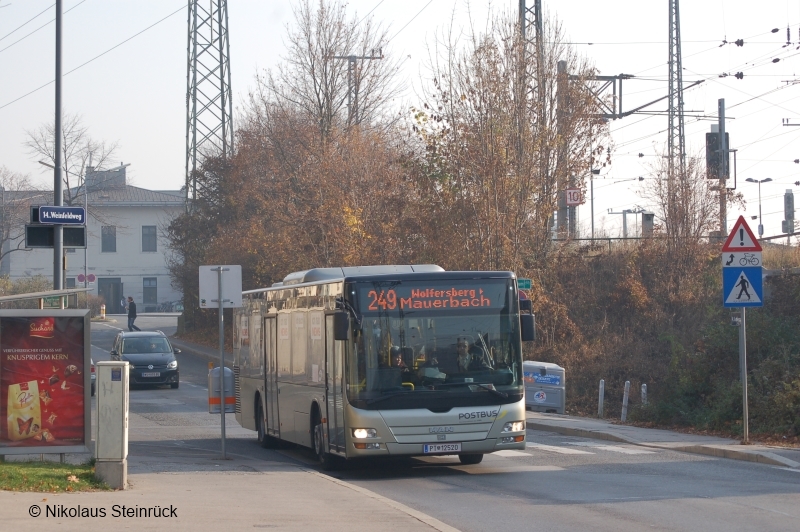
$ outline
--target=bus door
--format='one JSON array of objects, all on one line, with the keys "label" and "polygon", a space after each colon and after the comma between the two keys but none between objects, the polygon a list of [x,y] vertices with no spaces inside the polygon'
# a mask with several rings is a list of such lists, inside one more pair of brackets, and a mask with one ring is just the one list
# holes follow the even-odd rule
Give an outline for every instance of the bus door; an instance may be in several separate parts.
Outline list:
[{"label": "bus door", "polygon": [[328,435],[331,450],[345,453],[345,446],[343,410],[343,341],[334,341],[333,330],[333,315],[326,315],[326,389],[328,417]]},{"label": "bus door", "polygon": [[276,329],[276,317],[265,318],[264,335],[265,379],[266,428],[269,435],[279,437],[280,433],[280,426],[278,412],[277,362]]}]

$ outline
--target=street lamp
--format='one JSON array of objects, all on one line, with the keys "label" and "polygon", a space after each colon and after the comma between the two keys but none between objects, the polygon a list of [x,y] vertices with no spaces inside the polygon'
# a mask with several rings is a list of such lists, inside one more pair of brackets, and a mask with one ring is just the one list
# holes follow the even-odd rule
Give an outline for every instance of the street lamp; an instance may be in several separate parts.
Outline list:
[{"label": "street lamp", "polygon": [[746,181],[758,184],[759,204],[759,220],[758,231],[759,239],[761,239],[763,235],[763,228],[761,206],[761,184],[766,182],[770,182],[773,180],[770,178],[766,178],[761,180],[757,180],[752,178],[747,178]]}]

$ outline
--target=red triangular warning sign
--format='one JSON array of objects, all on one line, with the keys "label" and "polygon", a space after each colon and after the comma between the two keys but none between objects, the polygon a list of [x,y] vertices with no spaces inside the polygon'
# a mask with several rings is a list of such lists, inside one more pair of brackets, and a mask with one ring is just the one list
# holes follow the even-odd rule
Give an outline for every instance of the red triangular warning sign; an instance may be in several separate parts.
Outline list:
[{"label": "red triangular warning sign", "polygon": [[743,251],[762,251],[762,247],[749,227],[744,217],[740,216],[733,228],[722,248],[722,252]]}]

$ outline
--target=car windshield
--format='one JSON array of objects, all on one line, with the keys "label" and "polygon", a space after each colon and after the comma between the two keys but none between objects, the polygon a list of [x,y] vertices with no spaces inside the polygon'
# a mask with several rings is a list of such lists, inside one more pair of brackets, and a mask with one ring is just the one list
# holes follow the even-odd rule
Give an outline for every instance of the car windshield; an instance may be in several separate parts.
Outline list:
[{"label": "car windshield", "polygon": [[131,338],[123,338],[122,353],[125,354],[164,353],[171,352],[171,347],[166,338],[160,337],[135,337]]},{"label": "car windshield", "polygon": [[357,284],[359,311],[362,317],[349,348],[347,376],[348,400],[358,408],[440,408],[507,403],[520,399],[522,392],[521,359],[517,310],[512,280],[492,279],[439,283],[415,281],[411,287],[400,282]]}]

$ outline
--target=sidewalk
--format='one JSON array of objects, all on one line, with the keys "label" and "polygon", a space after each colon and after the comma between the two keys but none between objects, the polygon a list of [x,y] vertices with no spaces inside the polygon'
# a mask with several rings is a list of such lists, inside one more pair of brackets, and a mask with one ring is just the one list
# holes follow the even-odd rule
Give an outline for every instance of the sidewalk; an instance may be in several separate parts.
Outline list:
[{"label": "sidewalk", "polygon": [[[737,440],[657,429],[652,429],[612,423],[604,420],[533,412],[528,411],[527,416],[527,426],[532,429],[559,433],[565,435],[619,442],[642,446],[667,449],[684,452],[793,468],[800,468],[800,449],[760,445],[743,445]],[[173,338],[171,342],[183,351],[219,363],[219,349],[214,349]],[[233,354],[226,352],[225,356],[226,366],[232,366]]]},{"label": "sidewalk", "polygon": [[[0,522],[4,523],[3,529],[24,531],[57,526],[63,531],[112,530],[126,528],[141,530],[189,530],[196,532],[261,528],[279,528],[283,530],[414,531],[454,531],[457,530],[428,515],[359,487],[290,463],[258,460],[237,456],[225,461],[208,456],[193,456],[190,451],[178,458],[171,454],[167,463],[163,456],[129,458],[129,469],[140,471],[157,470],[157,472],[129,472],[129,488],[123,491],[64,494],[0,492]],[[84,511],[95,516],[79,517]]]},{"label": "sidewalk", "polygon": [[530,429],[553,432],[565,435],[613,441],[648,447],[667,449],[678,451],[793,468],[800,468],[800,449],[758,445],[743,445],[737,440],[656,429],[644,428],[627,425],[615,424],[599,419],[532,412],[527,412],[527,425]]},{"label": "sidewalk", "polygon": [[[196,412],[191,410],[181,413],[179,424],[165,424],[159,413],[166,401],[141,395],[130,402],[139,406],[138,413],[132,410],[129,415],[128,489],[123,491],[66,493],[28,493],[0,491],[0,523],[4,523],[2,529],[24,531],[57,526],[66,532],[101,531],[129,528],[140,530],[190,530],[194,532],[267,528],[302,531],[312,530],[458,532],[454,528],[424,513],[355,485],[315,471],[278,451],[265,460],[231,452],[222,460],[219,452],[202,443],[219,438],[219,424],[204,411]],[[218,351],[173,339],[175,346],[190,354],[218,361]],[[226,434],[229,441],[240,438],[255,439],[255,432],[240,428],[230,413]],[[67,455],[67,462],[86,462],[88,455]],[[179,405],[186,398],[173,400],[169,405]],[[232,356],[228,355],[225,363],[232,362]]]}]

